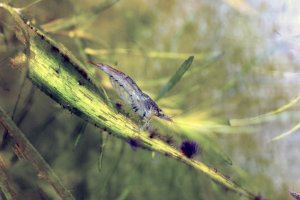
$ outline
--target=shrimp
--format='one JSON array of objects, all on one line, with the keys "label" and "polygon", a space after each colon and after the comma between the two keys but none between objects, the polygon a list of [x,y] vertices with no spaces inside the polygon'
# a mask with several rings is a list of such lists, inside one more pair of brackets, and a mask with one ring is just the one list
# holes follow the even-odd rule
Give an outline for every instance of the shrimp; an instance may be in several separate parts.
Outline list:
[{"label": "shrimp", "polygon": [[138,113],[146,121],[141,129],[148,127],[153,116],[155,116],[168,121],[173,121],[170,117],[164,114],[163,112],[151,97],[144,93],[130,77],[122,72],[110,66],[104,64],[98,63],[88,62],[91,64],[95,65],[108,75],[111,83],[113,87],[124,102],[130,105],[134,112]]}]

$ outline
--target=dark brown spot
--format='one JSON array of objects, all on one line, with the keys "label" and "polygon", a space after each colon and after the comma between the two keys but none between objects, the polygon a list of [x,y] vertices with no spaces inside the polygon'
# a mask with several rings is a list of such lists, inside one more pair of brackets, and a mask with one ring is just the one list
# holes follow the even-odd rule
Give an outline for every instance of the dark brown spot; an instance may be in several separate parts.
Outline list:
[{"label": "dark brown spot", "polygon": [[80,68],[78,67],[76,67],[76,70],[87,80],[89,80],[89,78],[86,72]]},{"label": "dark brown spot", "polygon": [[60,72],[60,68],[55,68],[55,71],[58,75]]},{"label": "dark brown spot", "polygon": [[149,135],[149,138],[153,139],[154,138],[157,136],[157,133],[153,131],[151,131]]},{"label": "dark brown spot", "polygon": [[63,59],[64,61],[69,63],[70,62],[70,58],[66,55],[64,55],[62,54]]},{"label": "dark brown spot", "polygon": [[80,80],[78,80],[78,84],[81,86],[84,85],[84,82]]},{"label": "dark brown spot", "polygon": [[197,154],[199,150],[198,144],[194,141],[186,140],[187,141],[183,141],[180,148],[182,152],[186,157],[191,158]]},{"label": "dark brown spot", "polygon": [[128,143],[129,143],[133,150],[135,150],[139,147],[141,146],[141,142],[137,139],[132,138],[130,139],[129,139]]},{"label": "dark brown spot", "polygon": [[174,143],[173,137],[168,135],[168,137],[167,135],[165,141],[167,144],[171,144]]},{"label": "dark brown spot", "polygon": [[115,102],[115,106],[118,111],[120,111],[121,110],[123,105],[121,103],[117,102],[116,104]]},{"label": "dark brown spot", "polygon": [[264,200],[264,198],[260,195],[258,195],[254,197],[253,200]]},{"label": "dark brown spot", "polygon": [[168,153],[164,153],[165,156],[169,157],[171,155]]},{"label": "dark brown spot", "polygon": [[59,49],[56,47],[52,45],[51,46],[51,51],[55,52],[59,52]]},{"label": "dark brown spot", "polygon": [[98,118],[102,120],[102,121],[106,121],[108,120],[104,117],[100,115],[98,115]]}]

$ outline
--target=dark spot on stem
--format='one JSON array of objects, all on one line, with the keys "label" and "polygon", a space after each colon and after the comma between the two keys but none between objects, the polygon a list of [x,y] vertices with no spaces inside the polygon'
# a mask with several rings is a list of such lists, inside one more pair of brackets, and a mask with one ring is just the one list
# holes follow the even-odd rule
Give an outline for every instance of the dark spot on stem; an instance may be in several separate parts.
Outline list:
[{"label": "dark spot on stem", "polygon": [[84,82],[80,80],[78,80],[78,84],[81,86],[84,85]]},{"label": "dark spot on stem", "polygon": [[170,157],[171,155],[170,154],[166,152],[167,153],[164,153],[165,156]]},{"label": "dark spot on stem", "polygon": [[87,80],[89,80],[89,78],[86,72],[80,68],[78,67],[76,67],[76,70]]},{"label": "dark spot on stem", "polygon": [[131,138],[131,140],[130,138],[128,142],[130,146],[131,146],[133,150],[135,150],[139,147],[141,146],[141,142],[137,139],[135,139]]},{"label": "dark spot on stem", "polygon": [[173,137],[169,135],[167,135],[165,141],[167,144],[173,144],[174,142]]},{"label": "dark spot on stem", "polygon": [[153,139],[154,138],[158,136],[156,135],[158,135],[156,131],[150,131],[149,138]]},{"label": "dark spot on stem", "polygon": [[122,108],[122,104],[118,102],[114,104],[116,105],[115,106],[118,112],[120,112],[120,111]]},{"label": "dark spot on stem", "polygon": [[254,197],[253,200],[264,200],[264,198],[260,195],[258,195]]},{"label": "dark spot on stem", "polygon": [[199,150],[199,148],[197,142],[188,140],[184,141],[183,141],[180,148],[182,152],[186,157],[191,158],[197,154]]},{"label": "dark spot on stem", "polygon": [[60,67],[54,69],[57,74],[61,73],[60,72]]},{"label": "dark spot on stem", "polygon": [[98,115],[98,118],[102,120],[102,121],[106,121],[108,120],[104,117],[100,115]]},{"label": "dark spot on stem", "polygon": [[70,62],[70,58],[66,55],[62,55],[63,57],[63,59],[64,61],[69,63]]},{"label": "dark spot on stem", "polygon": [[51,51],[54,52],[59,52],[59,49],[56,47],[52,45],[51,46]]}]

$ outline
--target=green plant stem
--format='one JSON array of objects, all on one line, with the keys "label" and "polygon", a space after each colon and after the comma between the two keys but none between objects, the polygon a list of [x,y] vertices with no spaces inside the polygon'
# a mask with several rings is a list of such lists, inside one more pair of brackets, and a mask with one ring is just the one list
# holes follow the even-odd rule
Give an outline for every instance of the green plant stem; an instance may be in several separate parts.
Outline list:
[{"label": "green plant stem", "polygon": [[44,180],[50,184],[55,190],[60,197],[64,200],[72,200],[74,199],[68,189],[64,187],[58,177],[43,158],[27,139],[22,132],[16,125],[8,115],[3,111],[0,106],[0,124],[6,129],[7,129],[10,135],[15,142],[15,146],[14,150],[16,154],[20,159],[24,159],[31,163],[38,173],[38,177]]},{"label": "green plant stem", "polygon": [[6,198],[6,199],[11,200],[17,200],[18,198],[18,193],[16,188],[14,187],[14,183],[12,181],[9,177],[7,173],[7,172],[6,168],[5,163],[1,155],[0,156],[0,188],[4,194]]}]

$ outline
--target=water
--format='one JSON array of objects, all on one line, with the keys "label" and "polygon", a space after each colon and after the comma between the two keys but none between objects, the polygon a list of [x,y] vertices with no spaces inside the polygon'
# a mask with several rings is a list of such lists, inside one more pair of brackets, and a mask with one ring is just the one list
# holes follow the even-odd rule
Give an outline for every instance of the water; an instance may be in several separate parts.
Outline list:
[{"label": "water", "polygon": [[[157,102],[168,113],[180,116],[197,114],[198,119],[190,118],[192,122],[199,123],[203,120],[211,121],[254,117],[274,110],[288,103],[300,94],[299,80],[300,74],[300,7],[297,0],[283,1],[241,1],[237,4],[230,0],[216,1],[201,1],[197,0],[183,1],[178,0],[166,1],[153,1],[141,0],[125,1],[120,0],[113,8],[102,13],[85,29],[79,29],[87,36],[93,36],[91,41],[87,41],[86,48],[91,49],[87,52],[97,62],[118,65],[120,70],[132,77],[143,90],[152,97],[156,96],[160,88],[173,74],[184,60],[183,55],[195,55],[195,60],[190,70],[170,92],[167,97]],[[201,129],[194,134],[211,134],[221,150],[225,152],[233,161],[233,166],[225,166],[227,174],[239,180],[243,186],[272,199],[281,199],[288,198],[288,190],[300,192],[300,162],[299,153],[300,131],[296,130],[293,134],[274,142],[269,141],[274,137],[289,130],[300,122],[299,103],[284,112],[274,116],[269,120],[231,132],[220,129]],[[212,188],[206,177],[181,178],[188,183],[180,185],[179,177],[184,177],[186,170],[177,166],[177,162],[172,163],[159,156],[152,161],[148,154],[140,152],[133,154],[131,150],[123,151],[122,141],[118,143],[112,138],[107,148],[113,153],[107,155],[107,160],[104,164],[104,171],[110,173],[109,169],[113,167],[108,164],[105,171],[105,163],[111,163],[116,159],[122,158],[123,154],[118,157],[118,148],[125,154],[124,168],[115,171],[117,178],[118,173],[126,177],[123,182],[111,180],[111,187],[118,192],[127,182],[141,185],[139,180],[143,178],[146,189],[142,188],[132,196],[142,195],[151,193],[149,186],[158,183],[151,180],[152,174],[156,174],[156,180],[164,179],[159,187],[153,187],[157,194],[169,194],[168,189],[178,188],[179,194],[173,196],[185,198],[189,191],[194,191],[192,197],[197,197],[199,188]],[[49,12],[49,8],[55,10],[63,16],[68,14],[64,11],[72,5],[74,10],[83,10],[95,6],[98,2],[91,1],[81,4],[69,2],[63,6],[59,6],[52,2],[42,2],[31,10],[39,25],[57,18],[54,12]],[[15,71],[9,67],[0,69],[0,104],[9,110],[13,107],[19,86],[20,74],[4,75],[6,70]],[[53,113],[51,109],[44,112],[45,105],[54,105],[43,93],[38,93],[38,99],[44,98],[42,103],[37,101],[29,116],[30,120],[23,126],[28,132]],[[70,138],[61,133],[70,132],[79,119],[69,120],[70,116],[62,111],[59,122],[52,127],[49,134],[69,144]],[[48,142],[57,140],[48,140],[46,134],[40,134],[40,142],[34,141],[39,148],[53,163],[62,163],[61,152],[49,154],[43,144],[51,147],[57,143]],[[104,174],[98,175],[93,168],[97,155],[95,136],[88,135],[85,140],[91,145],[90,160],[92,166],[86,166],[87,176],[106,178]],[[7,64],[7,53],[15,48],[15,41],[11,35],[8,48],[4,48],[5,39],[1,34],[0,59]],[[51,35],[65,44],[75,53],[79,54],[73,38],[68,37],[65,33]],[[216,52],[221,52],[223,56],[205,68],[201,68],[202,59]],[[99,182],[88,178],[89,189],[98,191]],[[203,181],[201,187],[186,185],[192,181]],[[117,197],[103,190],[101,197]],[[215,190],[209,190],[205,197],[214,197]],[[65,126],[64,120],[75,121],[73,125]],[[76,153],[71,151],[64,154],[68,158]],[[95,70],[95,77],[98,78],[102,75]],[[166,162],[172,170],[168,171],[165,167]],[[159,173],[162,166],[167,172]],[[61,164],[59,170],[66,171]],[[181,169],[181,174],[174,169]],[[100,50],[95,54],[92,50]],[[148,174],[144,177],[145,170]],[[94,129],[89,131],[95,133]]]}]

